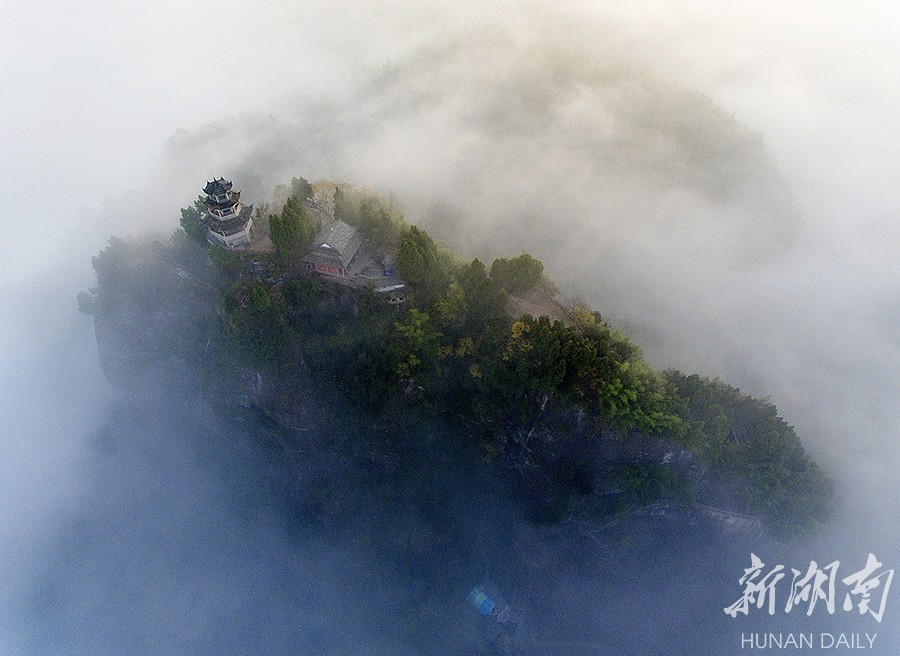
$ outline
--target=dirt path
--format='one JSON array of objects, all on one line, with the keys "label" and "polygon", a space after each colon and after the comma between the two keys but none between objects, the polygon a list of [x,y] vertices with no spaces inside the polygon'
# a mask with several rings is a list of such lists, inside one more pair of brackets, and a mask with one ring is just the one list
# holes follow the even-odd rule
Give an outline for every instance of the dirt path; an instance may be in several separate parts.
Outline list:
[{"label": "dirt path", "polygon": [[567,326],[575,325],[572,315],[564,305],[544,292],[537,290],[531,290],[519,296],[509,295],[506,312],[516,320],[527,313],[534,317],[546,316],[553,320],[560,320]]}]

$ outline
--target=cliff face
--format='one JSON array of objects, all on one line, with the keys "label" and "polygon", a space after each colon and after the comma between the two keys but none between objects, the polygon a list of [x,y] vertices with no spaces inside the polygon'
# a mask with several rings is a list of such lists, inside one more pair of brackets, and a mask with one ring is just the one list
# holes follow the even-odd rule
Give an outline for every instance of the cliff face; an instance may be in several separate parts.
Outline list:
[{"label": "cliff face", "polygon": [[[128,243],[113,238],[109,248],[95,258],[99,286],[90,292],[89,307],[94,319],[101,364],[106,376],[115,386],[125,389],[146,388],[153,380],[160,384],[196,379],[195,365],[200,361],[206,340],[206,325],[213,311],[217,287],[215,278],[194,252],[183,244],[179,252],[164,242],[149,239]],[[177,261],[179,255],[189,259],[182,264],[192,265],[190,272]]]},{"label": "cliff face", "polygon": [[[400,466],[396,443],[369,443],[358,437],[332,401],[323,397],[336,382],[316,380],[302,356],[288,364],[261,366],[233,355],[217,329],[223,317],[219,303],[227,284],[200,248],[177,238],[174,243],[148,241],[133,243],[117,242],[101,256],[101,287],[92,293],[92,308],[102,366],[110,381],[125,393],[160,396],[177,393],[201,394],[221,415],[247,421],[246,417],[259,417],[275,426],[258,434],[278,455],[275,475],[297,502],[323,510],[333,503],[322,490],[341,490],[358,466],[391,478]],[[602,428],[576,410],[552,409],[543,414],[526,437],[509,434],[510,443],[519,440],[521,448],[497,460],[492,467],[524,495],[526,511],[559,524],[554,530],[526,531],[524,560],[550,567],[554,558],[539,555],[580,544],[601,554],[645,522],[687,526],[699,523],[731,536],[756,536],[762,531],[759,518],[739,513],[740,504],[727,493],[729,477],[707,466],[693,453],[659,438],[622,434]],[[687,482],[683,502],[640,500],[620,473],[631,466],[651,471],[661,467]],[[324,315],[337,310],[354,313],[352,292],[341,290],[314,310]],[[614,505],[614,515],[594,520],[583,519],[615,499],[631,499]],[[582,489],[581,493],[560,492],[561,487]],[[417,404],[413,395],[407,400],[413,413]],[[247,426],[263,426],[254,419]]]},{"label": "cliff face", "polygon": [[[234,430],[204,430],[202,450],[216,459],[253,462],[258,478],[240,481],[242,486],[268,486],[285,505],[297,532],[290,539],[321,541],[336,553],[363,554],[352,575],[382,584],[400,600],[404,632],[426,653],[545,653],[533,636],[581,634],[597,617],[612,620],[654,572],[661,582],[680,577],[696,586],[697,553],[733,562],[745,556],[750,539],[758,550],[766,542],[760,519],[718,507],[732,500],[717,494],[728,488],[727,478],[709,468],[696,455],[663,439],[606,430],[583,412],[550,404],[528,431],[512,431],[504,438],[522,447],[485,463],[485,456],[445,418],[423,406],[413,385],[401,391],[403,409],[390,417],[364,416],[336,401],[342,381],[322,378],[304,356],[262,367],[223,338],[225,274],[207,261],[205,252],[187,243],[117,243],[105,255],[100,287],[90,297],[103,369],[113,384],[131,398],[149,397],[155,409],[185,400]],[[501,632],[465,607],[465,593],[487,579],[485,573],[498,584],[515,620]],[[640,476],[663,470],[689,487],[683,500],[642,498]],[[359,311],[352,291],[337,289],[310,309],[309,320]],[[589,608],[572,607],[572,600],[590,595]],[[341,339],[340,330],[323,331],[323,339]],[[726,579],[724,573],[704,588],[711,591]],[[684,494],[684,489],[672,484],[663,493]]]},{"label": "cliff face", "polygon": [[113,240],[110,247],[96,259],[100,286],[91,292],[90,299],[101,364],[105,375],[117,387],[128,393],[146,393],[192,387],[214,404],[261,410],[279,424],[291,430],[299,430],[316,421],[317,399],[307,371],[301,362],[275,372],[229,357],[229,367],[222,367],[225,347],[216,339],[221,318],[220,306],[228,281],[198,246],[180,237],[170,241],[151,239],[128,242]]}]

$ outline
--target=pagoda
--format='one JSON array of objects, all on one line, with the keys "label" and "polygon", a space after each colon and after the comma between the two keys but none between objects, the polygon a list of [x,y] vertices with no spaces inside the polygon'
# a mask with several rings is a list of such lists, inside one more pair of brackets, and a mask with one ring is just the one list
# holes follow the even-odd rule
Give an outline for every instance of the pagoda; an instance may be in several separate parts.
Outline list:
[{"label": "pagoda", "polygon": [[206,210],[200,218],[207,230],[207,240],[212,244],[222,246],[226,248],[240,248],[249,244],[251,240],[250,232],[253,226],[253,222],[251,217],[253,205],[244,206],[240,201],[240,191],[233,191],[231,181],[220,178],[207,183],[203,190],[206,195],[205,205]]}]

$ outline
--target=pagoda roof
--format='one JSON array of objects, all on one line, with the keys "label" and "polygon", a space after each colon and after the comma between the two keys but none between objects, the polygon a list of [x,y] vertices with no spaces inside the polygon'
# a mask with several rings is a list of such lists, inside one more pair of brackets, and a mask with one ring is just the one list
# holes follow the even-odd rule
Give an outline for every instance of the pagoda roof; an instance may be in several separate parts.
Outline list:
[{"label": "pagoda roof", "polygon": [[216,179],[214,178],[211,182],[207,182],[203,192],[208,195],[217,195],[226,193],[232,189],[232,182],[222,178]]},{"label": "pagoda roof", "polygon": [[234,216],[223,220],[209,214],[204,214],[202,218],[203,224],[212,231],[228,236],[244,229],[250,221],[253,205],[242,206],[240,212]]},{"label": "pagoda roof", "polygon": [[223,202],[215,202],[208,198],[203,202],[210,208],[222,209],[231,207],[240,202],[240,197],[241,191],[233,192],[232,191],[231,198]]}]

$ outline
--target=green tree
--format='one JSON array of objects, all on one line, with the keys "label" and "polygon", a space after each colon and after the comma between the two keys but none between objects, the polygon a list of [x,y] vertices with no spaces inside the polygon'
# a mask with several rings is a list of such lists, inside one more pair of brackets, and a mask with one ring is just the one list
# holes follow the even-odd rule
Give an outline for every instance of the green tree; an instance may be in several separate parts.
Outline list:
[{"label": "green tree", "polygon": [[458,275],[459,282],[465,293],[466,302],[465,317],[465,330],[471,334],[489,336],[498,336],[498,330],[504,333],[508,330],[509,319],[505,311],[507,296],[505,292],[496,288],[492,285],[487,273],[485,265],[478,259],[474,259],[471,263],[460,268]]},{"label": "green tree", "polygon": [[686,501],[693,501],[693,491],[689,482],[684,477],[674,470],[662,465],[647,463],[640,463],[623,467],[617,472],[616,479],[622,496],[619,500],[620,510],[625,510],[636,505],[646,505],[661,499],[670,499]]},{"label": "green tree", "polygon": [[287,249],[288,244],[282,215],[270,214],[268,219],[269,223],[269,238],[280,254]]},{"label": "green tree", "polygon": [[409,282],[415,284],[421,283],[425,277],[426,260],[420,246],[420,241],[417,237],[418,228],[412,227],[401,235],[396,264],[398,271],[403,278]]},{"label": "green tree", "polygon": [[291,196],[301,201],[305,200],[313,196],[313,190],[311,185],[304,177],[296,178],[297,177],[291,179]]},{"label": "green tree", "polygon": [[369,192],[348,187],[336,187],[333,193],[334,216],[357,228],[366,236],[378,244],[386,244],[397,245],[403,230],[407,225],[403,214],[394,207],[393,203]]},{"label": "green tree", "polygon": [[369,197],[362,201],[359,210],[359,220],[358,227],[377,243],[396,243],[405,224],[404,218],[399,212],[393,211],[379,198]]},{"label": "green tree", "polygon": [[452,256],[439,248],[427,233],[414,226],[402,229],[397,258],[397,269],[401,276],[416,287],[422,303],[428,306],[437,301],[444,290],[451,281],[453,263]]},{"label": "green tree", "polygon": [[350,194],[340,187],[335,187],[333,196],[334,202],[334,217],[352,225],[356,225],[359,219],[359,212]]},{"label": "green tree", "polygon": [[452,281],[445,292],[435,305],[435,312],[440,325],[448,329],[454,330],[460,327],[464,322],[466,318],[466,295],[461,285],[457,281]]},{"label": "green tree", "polygon": [[432,365],[436,357],[437,349],[437,343],[441,336],[435,329],[428,313],[413,308],[407,314],[403,320],[395,324],[397,333],[401,340],[404,356],[398,364],[397,373],[402,378],[409,378],[419,371],[421,365]]},{"label": "green tree", "polygon": [[257,313],[264,313],[270,310],[272,306],[272,300],[270,295],[263,284],[257,280],[251,288],[249,293],[250,305],[253,311]]},{"label": "green tree", "polygon": [[321,300],[327,295],[326,290],[322,282],[316,278],[304,277],[289,278],[284,284],[283,289],[283,295],[291,310],[295,312],[314,309],[316,303]]},{"label": "green tree", "polygon": [[510,259],[501,258],[494,260],[491,267],[490,276],[494,284],[500,288],[510,293],[516,293],[537,287],[543,281],[543,264],[537,259],[526,253],[522,253],[521,255]]},{"label": "green tree", "polygon": [[209,258],[218,269],[229,278],[233,280],[239,278],[242,266],[242,259],[240,253],[234,251],[216,247],[207,248],[207,253]]},{"label": "green tree", "polygon": [[194,241],[204,246],[207,244],[206,233],[206,228],[201,222],[201,215],[205,207],[202,195],[191,207],[180,209],[181,215],[180,224],[185,233]]},{"label": "green tree", "polygon": [[689,424],[704,454],[713,462],[733,470],[745,481],[743,496],[751,511],[763,514],[776,532],[784,534],[802,532],[814,528],[834,513],[834,487],[828,477],[805,452],[793,428],[779,416],[776,407],[767,401],[748,396],[717,379],[710,379],[669,370],[665,375],[675,390],[677,408],[685,422]]},{"label": "green tree", "polygon": [[294,255],[305,253],[311,244],[315,234],[315,223],[299,200],[291,196],[286,203],[280,215],[269,215],[269,237],[279,253],[283,258],[288,258]]},{"label": "green tree", "polygon": [[342,220],[353,225],[356,223],[356,212],[353,204],[348,194],[340,187],[335,187],[333,194],[333,208],[335,218]]}]

